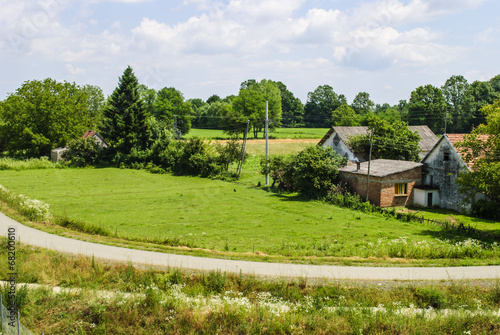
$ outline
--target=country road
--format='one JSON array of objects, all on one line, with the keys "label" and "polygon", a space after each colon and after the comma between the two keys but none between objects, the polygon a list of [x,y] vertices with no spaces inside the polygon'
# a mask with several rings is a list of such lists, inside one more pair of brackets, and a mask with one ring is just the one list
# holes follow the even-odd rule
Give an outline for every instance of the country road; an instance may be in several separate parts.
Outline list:
[{"label": "country road", "polygon": [[147,265],[175,267],[196,270],[219,270],[227,272],[250,274],[258,276],[299,278],[315,278],[361,280],[445,280],[500,279],[500,266],[454,267],[381,267],[313,265],[270,263],[206,258],[138,250],[111,246],[76,240],[47,233],[25,226],[0,212],[0,236],[7,236],[9,227],[14,227],[16,231],[16,238],[23,243],[66,253],[85,255],[101,259]]}]

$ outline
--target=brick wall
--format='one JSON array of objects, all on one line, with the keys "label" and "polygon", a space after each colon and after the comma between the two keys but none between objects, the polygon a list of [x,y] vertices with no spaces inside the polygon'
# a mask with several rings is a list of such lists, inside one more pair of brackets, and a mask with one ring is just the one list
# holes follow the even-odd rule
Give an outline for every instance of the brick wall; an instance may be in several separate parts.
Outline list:
[{"label": "brick wall", "polygon": [[[368,196],[370,203],[382,207],[405,206],[413,204],[413,187],[421,185],[422,167],[416,167],[418,168],[384,177],[379,177],[371,176],[370,179],[369,195]],[[341,171],[339,175],[340,180],[348,184],[351,189],[365,199],[366,195],[367,175],[359,174],[352,172],[347,172]],[[408,183],[408,195],[404,196],[395,196],[395,183]]]}]

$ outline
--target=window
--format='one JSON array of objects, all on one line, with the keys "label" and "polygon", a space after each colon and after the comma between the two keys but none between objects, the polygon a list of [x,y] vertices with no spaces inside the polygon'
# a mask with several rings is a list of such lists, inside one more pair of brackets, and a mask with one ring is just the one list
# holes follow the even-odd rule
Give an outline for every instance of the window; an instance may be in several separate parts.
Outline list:
[{"label": "window", "polygon": [[397,183],[399,184],[395,184],[395,189],[394,194],[397,195],[407,195],[408,193],[408,184],[406,183]]},{"label": "window", "polygon": [[445,151],[443,157],[443,161],[450,161],[450,153],[447,151]]}]

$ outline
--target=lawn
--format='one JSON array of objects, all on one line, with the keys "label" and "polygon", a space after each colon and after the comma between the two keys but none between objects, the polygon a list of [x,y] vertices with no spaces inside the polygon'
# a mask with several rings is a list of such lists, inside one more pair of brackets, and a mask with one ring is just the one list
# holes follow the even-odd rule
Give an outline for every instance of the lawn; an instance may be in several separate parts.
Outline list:
[{"label": "lawn", "polygon": [[[329,129],[327,128],[278,128],[268,134],[270,138],[281,139],[287,139],[285,138],[294,139],[320,139],[326,134]],[[229,135],[224,133],[222,130],[208,129],[191,129],[189,133],[185,136],[186,138],[197,137],[203,137],[209,139],[228,139],[231,137]],[[263,134],[258,135],[262,138]]]},{"label": "lawn", "polygon": [[254,165],[239,183],[190,177],[152,174],[145,171],[109,168],[105,169],[56,169],[42,170],[0,171],[0,184],[11,190],[50,204],[51,212],[102,227],[114,234],[132,239],[146,239],[164,240],[177,245],[206,249],[238,256],[249,254],[270,257],[278,256],[282,259],[324,263],[368,261],[373,263],[390,261],[405,264],[420,264],[419,259],[427,263],[452,265],[461,264],[481,264],[500,263],[500,253],[497,247],[485,247],[480,244],[459,245],[468,238],[441,231],[438,227],[412,223],[406,223],[376,214],[366,214],[339,208],[317,201],[308,201],[295,195],[279,195],[256,187],[257,178],[264,179],[255,173],[256,158],[249,162]]}]

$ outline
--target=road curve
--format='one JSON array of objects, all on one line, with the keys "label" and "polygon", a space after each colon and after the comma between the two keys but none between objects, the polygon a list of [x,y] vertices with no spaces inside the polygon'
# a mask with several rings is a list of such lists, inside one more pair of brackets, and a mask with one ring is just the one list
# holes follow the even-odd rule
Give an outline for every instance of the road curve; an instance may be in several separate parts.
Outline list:
[{"label": "road curve", "polygon": [[347,279],[352,280],[447,280],[500,279],[500,266],[448,267],[377,267],[287,264],[244,261],[207,258],[139,250],[105,245],[76,240],[47,233],[24,225],[0,213],[0,235],[7,236],[9,227],[15,228],[17,240],[23,243],[66,253],[85,255],[103,259],[155,266],[165,266],[197,270],[218,270],[228,272],[277,277],[301,278]]}]

